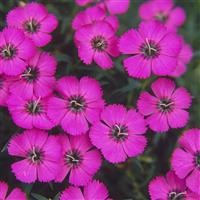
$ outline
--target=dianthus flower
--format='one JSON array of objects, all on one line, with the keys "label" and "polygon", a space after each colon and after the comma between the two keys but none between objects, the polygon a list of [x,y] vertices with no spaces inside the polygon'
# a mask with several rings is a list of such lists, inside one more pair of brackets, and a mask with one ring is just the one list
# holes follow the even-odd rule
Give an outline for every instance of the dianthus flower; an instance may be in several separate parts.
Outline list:
[{"label": "dianthus flower", "polygon": [[154,20],[158,21],[162,23],[170,30],[175,30],[179,27],[184,24],[186,17],[184,9],[180,7],[175,7],[173,1],[174,0],[149,0],[142,4],[141,5],[139,9],[139,16],[140,16],[142,20],[146,20],[149,21]]},{"label": "dianthus flower", "polygon": [[182,37],[182,47],[178,57],[178,62],[176,67],[174,71],[172,73],[168,74],[173,77],[178,77],[182,75],[186,72],[187,68],[187,65],[190,61],[192,59],[193,53],[191,46],[184,41]]},{"label": "dianthus flower", "polygon": [[20,134],[15,135],[10,141],[8,145],[8,151],[9,155],[23,159],[16,162],[11,165],[12,171],[15,175],[17,179],[23,182],[28,183],[32,183],[37,180],[41,182],[48,182],[54,180],[58,172],[61,153],[61,148],[55,136],[48,136],[48,132],[32,129],[34,130],[27,130]]},{"label": "dianthus flower", "polygon": [[57,81],[56,91],[59,97],[51,97],[48,103],[47,109],[47,113],[50,119],[56,124],[60,124],[64,131],[72,135],[78,135],[86,133],[89,129],[89,124],[93,124],[99,117],[99,115],[104,106],[104,101],[102,98],[102,91],[100,85],[96,80],[92,78],[86,77],[80,78],[80,82],[76,77],[71,76],[67,77],[64,77]]},{"label": "dianthus flower", "polygon": [[26,200],[27,198],[26,199],[26,194],[23,192],[18,188],[13,189],[8,195],[8,189],[9,191],[8,185],[4,182],[0,181],[0,199],[3,200]]},{"label": "dianthus flower", "polygon": [[109,11],[108,12],[112,15],[118,14],[122,14],[126,13],[128,9],[130,4],[130,0],[105,0],[99,3],[99,1],[97,0],[76,0],[76,3],[80,6],[84,6],[90,3],[95,3],[95,2],[99,4],[96,4],[100,6],[104,9]]},{"label": "dianthus flower", "polygon": [[98,6],[92,6],[94,7],[90,7],[85,10],[78,13],[73,20],[72,24],[72,28],[75,30],[76,30],[82,27],[82,26],[94,23],[97,21],[105,21],[110,24],[116,32],[119,26],[119,22],[117,17],[113,15],[109,16],[107,16],[105,10]]},{"label": "dianthus flower", "polygon": [[176,200],[181,199],[186,200],[187,193],[188,195],[186,184],[185,186],[185,181],[177,177],[173,171],[169,171],[166,176],[167,177],[162,176],[159,176],[152,180],[149,185],[149,195],[150,193],[151,200]]},{"label": "dianthus flower", "polygon": [[175,150],[172,156],[171,164],[173,169],[178,177],[186,180],[186,186],[192,191],[200,196],[200,129],[191,129],[186,131],[185,131],[183,135],[180,137],[179,142],[179,147],[175,149]]},{"label": "dianthus flower", "polygon": [[93,181],[88,184],[88,185],[83,188],[83,192],[80,188],[71,186],[67,188],[63,191],[61,195],[60,200],[107,200],[108,198],[108,193],[107,189],[104,184],[98,181],[94,180]]},{"label": "dianthus flower", "polygon": [[153,92],[153,95],[146,91],[142,92],[140,96],[137,104],[139,111],[142,115],[146,116],[146,121],[149,126],[153,131],[158,132],[165,132],[169,130],[169,128],[180,128],[185,126],[189,118],[189,114],[187,110],[191,105],[191,97],[185,88],[182,87],[176,88],[174,81],[166,78],[160,78],[151,84],[151,88]]},{"label": "dianthus flower", "polygon": [[37,52],[34,57],[33,57],[28,61],[26,65],[26,69],[20,74],[18,76],[14,77],[11,85],[10,86],[10,92],[15,94],[29,98],[31,98],[33,95],[43,97],[47,96],[51,94],[54,88],[55,81],[55,77],[54,77],[56,69],[56,61],[54,57],[49,54],[45,52]]},{"label": "dianthus flower", "polygon": [[128,73],[131,77],[144,79],[150,77],[152,73],[159,76],[168,75],[175,70],[178,60],[178,56],[182,46],[180,37],[176,33],[172,32],[168,32],[166,28],[161,24],[157,22],[152,21],[148,22],[142,22],[139,26],[139,30],[132,29],[122,35],[119,41],[119,49],[121,53],[131,55],[131,57],[125,58],[123,62],[124,67]]},{"label": "dianthus flower", "polygon": [[78,55],[79,57],[84,63],[88,65],[92,63],[93,61],[99,66],[104,69],[108,69],[112,67],[113,66],[113,62],[110,56],[114,57],[118,57],[120,53],[119,52],[117,44],[118,44],[118,39],[113,28],[112,27],[108,22],[104,21],[98,21],[94,23],[86,25],[77,30],[74,38],[76,42],[75,43],[78,49]]},{"label": "dianthus flower", "polygon": [[69,183],[70,183],[77,186],[82,186],[87,185],[90,180],[92,179],[93,175],[97,172],[101,165],[101,156],[98,150],[94,148],[89,139],[87,135],[78,136],[69,136],[69,137],[65,134],[59,136],[59,141],[62,147],[62,159],[60,165],[60,169],[58,172],[58,176],[56,177],[56,181],[58,182],[62,182],[67,175],[69,174]]},{"label": "dianthus flower", "polygon": [[16,27],[20,29],[25,33],[27,37],[31,38],[34,42],[36,46],[41,47],[45,46],[46,45],[52,40],[52,36],[49,34],[55,30],[57,28],[58,22],[55,16],[49,13],[45,6],[41,4],[37,3],[29,3],[22,7],[18,7],[10,11],[7,16],[7,22],[8,26]]},{"label": "dianthus flower", "polygon": [[30,129],[34,128],[48,130],[54,127],[54,123],[47,117],[47,104],[48,98],[44,98],[33,96],[29,98],[26,98],[22,96],[20,96],[16,94],[12,94],[8,96],[8,97],[7,103],[8,109],[13,120],[16,125],[25,129]]},{"label": "dianthus flower", "polygon": [[143,134],[144,134],[146,130],[144,118],[133,109],[127,111],[125,107],[121,105],[109,105],[102,111],[101,116],[99,121],[98,121],[92,126],[89,134],[92,142],[96,147],[100,149],[102,153],[106,160],[113,163],[123,162],[129,157],[133,157],[138,155],[143,152],[147,142]]},{"label": "dianthus flower", "polygon": [[33,56],[34,56],[36,49],[34,43],[29,39],[19,30],[15,28],[8,27],[8,28],[3,29],[3,30],[0,34],[0,73],[3,73],[7,75],[18,75],[25,70],[26,66],[26,61],[27,61]]},{"label": "dianthus flower", "polygon": [[187,195],[187,196],[186,200],[200,200],[200,195],[199,195],[196,193],[194,193],[190,191]]}]

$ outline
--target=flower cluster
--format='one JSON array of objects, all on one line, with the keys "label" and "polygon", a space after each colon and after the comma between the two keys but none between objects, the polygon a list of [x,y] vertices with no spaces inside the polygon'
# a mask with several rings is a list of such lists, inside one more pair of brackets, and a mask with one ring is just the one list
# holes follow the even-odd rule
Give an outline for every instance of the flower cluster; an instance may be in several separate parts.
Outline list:
[{"label": "flower cluster", "polygon": [[200,186],[199,182],[200,178],[200,129],[192,129],[185,131],[179,140],[179,147],[177,147],[173,153],[171,162],[172,170],[167,173],[166,178],[162,176],[157,177],[150,182],[149,187],[149,192],[152,200],[163,199],[161,200],[170,199],[177,199],[196,200],[200,200]]},{"label": "flower cluster", "polygon": [[[185,11],[181,8],[175,7],[172,0],[150,0],[141,5],[139,13],[142,20],[138,27],[129,30],[118,37],[117,32],[120,24],[117,15],[127,12],[131,0],[105,0],[101,2],[93,0],[75,0],[79,6],[93,5],[76,14],[72,22],[72,27],[74,31],[74,43],[77,48],[79,59],[88,66],[94,62],[102,69],[111,69],[114,65],[113,59],[119,57],[121,53],[128,56],[123,59],[123,66],[131,78],[146,79],[153,75],[166,77],[158,77],[151,85],[151,91],[142,91],[137,101],[136,109],[128,108],[120,104],[107,104],[103,96],[103,92],[100,82],[89,76],[78,78],[74,76],[65,76],[56,80],[55,75],[57,66],[57,62],[53,55],[42,50],[52,39],[51,33],[56,29],[58,22],[55,16],[49,12],[41,3],[30,3],[12,10],[7,14],[7,27],[0,32],[0,105],[7,107],[13,121],[18,127],[26,129],[14,135],[10,140],[7,147],[8,153],[15,160],[10,166],[17,180],[25,183],[44,182],[53,181],[57,183],[67,182],[71,185],[61,193],[60,200],[108,200],[108,191],[104,184],[93,178],[100,168],[104,159],[111,163],[120,163],[143,153],[147,145],[146,132],[148,128],[154,133],[164,133],[172,129],[185,127],[189,120],[189,111],[192,97],[185,87],[177,87],[173,78],[181,76],[186,70],[186,66],[192,58],[192,49],[178,33],[178,29],[185,21]],[[152,200],[175,200],[179,199],[196,200],[200,199],[200,129],[192,129],[185,132],[179,141],[179,146],[174,151],[171,162],[172,168],[165,177],[159,176],[150,182],[149,191]],[[0,181],[0,199],[21,200],[26,199],[25,194],[16,188],[6,197],[8,185]],[[54,134],[49,131],[56,127],[61,131]]]}]

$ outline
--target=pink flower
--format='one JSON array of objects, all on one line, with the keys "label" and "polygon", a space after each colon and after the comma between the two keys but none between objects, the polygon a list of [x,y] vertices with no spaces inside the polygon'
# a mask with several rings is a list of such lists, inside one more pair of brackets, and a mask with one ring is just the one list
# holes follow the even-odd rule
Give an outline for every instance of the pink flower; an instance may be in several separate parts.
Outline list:
[{"label": "pink flower", "polygon": [[45,52],[37,52],[34,57],[33,57],[28,61],[26,65],[26,69],[19,75],[14,78],[13,82],[10,87],[10,91],[15,94],[29,98],[31,98],[33,95],[43,97],[47,96],[51,94],[54,88],[55,81],[55,77],[54,77],[56,69],[56,61],[54,57],[49,54]]},{"label": "pink flower", "polygon": [[[105,0],[101,2],[97,5],[99,5],[103,8],[108,10],[108,12],[112,15],[118,14],[122,14],[126,13],[128,9],[130,4],[130,0]],[[76,0],[76,3],[80,6],[84,6],[90,3],[96,2],[97,4],[98,2],[98,0]]]},{"label": "pink flower", "polygon": [[186,199],[187,191],[187,189],[184,180],[179,179],[175,174],[173,171],[169,171],[166,176],[167,177],[159,176],[157,177],[150,182],[149,187],[149,195],[150,193],[151,200],[171,200]]},{"label": "pink flower", "polygon": [[185,42],[183,38],[182,39],[182,47],[178,57],[178,61],[177,65],[175,69],[171,74],[170,72],[170,76],[174,77],[178,77],[182,75],[186,72],[187,68],[187,64],[189,63],[192,58],[193,54],[193,51],[190,45]]},{"label": "pink flower", "polygon": [[196,194],[198,193],[188,192],[187,197],[187,199],[185,200],[200,200],[200,195]]},{"label": "pink flower", "polygon": [[83,188],[83,193],[80,188],[71,186],[66,189],[65,190],[61,195],[60,200],[107,200],[108,198],[108,193],[107,189],[104,184],[98,181],[94,180],[93,181],[88,184],[88,185]]},{"label": "pink flower", "polygon": [[6,102],[8,95],[10,83],[10,79],[6,76],[4,75],[0,75],[0,106],[6,106]]},{"label": "pink flower", "polygon": [[76,1],[76,5],[77,4],[80,6],[84,6],[88,4],[89,3],[93,2],[95,0],[74,0]]},{"label": "pink flower", "polygon": [[199,194],[200,196],[200,129],[191,129],[186,131],[185,131],[183,135],[180,137],[179,142],[179,147],[175,149],[175,150],[172,156],[171,164],[173,169],[178,177],[186,180],[186,184],[189,189],[195,193]]},{"label": "pink flower", "polygon": [[117,163],[125,161],[129,157],[133,157],[138,155],[143,152],[147,142],[145,137],[142,135],[146,132],[145,122],[142,116],[133,109],[127,111],[125,107],[121,105],[110,105],[103,110],[101,114],[100,120],[98,121],[92,126],[89,134],[92,142],[96,147],[100,149],[102,153],[106,160],[113,163]]},{"label": "pink flower", "polygon": [[117,17],[113,15],[107,16],[105,10],[98,6],[92,6],[94,7],[90,7],[85,10],[78,13],[73,20],[72,24],[72,28],[75,30],[76,30],[82,27],[82,26],[94,23],[97,21],[105,21],[111,25],[114,30],[114,31],[118,31],[117,30],[119,26],[119,22]]},{"label": "pink flower", "polygon": [[137,105],[140,113],[146,116],[146,121],[149,126],[153,131],[158,132],[165,132],[169,130],[169,128],[181,128],[185,126],[189,118],[189,114],[186,110],[191,106],[191,96],[184,87],[175,88],[175,84],[172,80],[165,78],[160,78],[154,82],[151,86],[152,92],[153,90],[153,95],[146,91],[142,92],[139,98]]},{"label": "pink flower", "polygon": [[8,194],[8,189],[9,191],[8,185],[4,182],[0,181],[0,199],[3,200],[25,200],[27,199],[25,193],[23,192],[18,188],[13,189],[9,194],[10,195],[6,195]]},{"label": "pink flower", "polygon": [[112,68],[113,64],[113,62],[110,56],[114,57],[118,57],[119,55],[118,46],[117,48],[118,39],[113,29],[110,24],[104,21],[98,21],[94,23],[86,25],[77,30],[74,38],[76,42],[75,42],[78,49],[78,55],[81,60],[87,65],[91,64],[93,60],[96,64],[100,66],[101,68],[106,69]]},{"label": "pink flower", "polygon": [[17,75],[24,71],[26,66],[26,61],[28,61],[34,54],[36,50],[36,49],[33,43],[30,39],[26,38],[24,34],[19,30],[14,28],[8,27],[10,28],[6,28],[1,32],[0,33],[0,73],[3,73],[7,75]]},{"label": "pink flower", "polygon": [[101,165],[101,156],[98,150],[94,149],[93,145],[91,144],[87,135],[78,136],[68,136],[63,134],[59,136],[59,142],[62,146],[62,159],[60,165],[60,169],[56,178],[57,183],[58,182],[62,182],[67,175],[69,174],[69,183],[70,183],[77,186],[83,186],[87,184],[92,178],[96,172],[97,172]]},{"label": "pink flower", "polygon": [[22,160],[16,162],[11,165],[12,171],[15,175],[17,179],[23,182],[28,183],[32,183],[37,180],[41,182],[48,182],[54,180],[57,174],[59,168],[59,164],[61,153],[61,149],[59,144],[55,136],[48,136],[48,132],[32,129],[34,130],[27,130],[20,134],[15,135],[10,141],[8,147],[8,151],[9,155],[22,158]]},{"label": "pink flower", "polygon": [[143,20],[148,20],[146,21],[154,20],[158,21],[162,23],[170,30],[175,30],[182,25],[183,25],[186,19],[185,10],[180,7],[174,7],[174,5],[173,0],[149,0],[142,4],[139,9],[139,15],[142,19]]},{"label": "pink flower", "polygon": [[39,47],[42,47],[46,45],[52,40],[52,36],[49,34],[52,32],[57,28],[58,22],[55,16],[49,13],[45,6],[41,4],[37,3],[29,3],[22,7],[18,7],[10,11],[7,16],[7,22],[8,26],[11,26],[16,27],[24,31],[25,34],[34,41],[35,45]]},{"label": "pink flower", "polygon": [[106,9],[107,9],[109,13],[113,15],[118,14],[123,14],[127,12],[130,4],[130,0],[117,0],[119,1],[113,0],[106,0],[105,2],[104,0],[104,5]]},{"label": "pink flower", "polygon": [[8,109],[13,120],[16,125],[25,129],[30,129],[34,128],[48,130],[54,127],[55,126],[53,122],[47,117],[47,104],[48,98],[44,98],[33,96],[31,98],[27,98],[20,96],[16,94],[10,94],[8,98],[7,103]]},{"label": "pink flower", "polygon": [[64,77],[57,81],[56,91],[60,97],[53,97],[49,99],[47,111],[49,118],[56,124],[60,124],[63,129],[68,133],[72,135],[78,135],[86,133],[89,129],[89,123],[91,124],[95,123],[98,119],[100,113],[104,106],[104,101],[102,98],[102,92],[100,84],[96,80],[92,78],[86,77],[80,78],[80,82],[76,77],[70,76],[68,77]]},{"label": "pink flower", "polygon": [[149,21],[151,22],[142,22],[137,30],[132,29],[122,35],[119,44],[119,50],[124,54],[130,54],[132,57],[125,58],[123,62],[124,67],[128,73],[131,77],[144,79],[150,77],[151,73],[161,76],[170,74],[171,72],[175,70],[177,64],[178,58],[179,53],[181,49],[181,42],[180,37],[175,34],[176,33],[168,32],[162,23],[155,22]]}]

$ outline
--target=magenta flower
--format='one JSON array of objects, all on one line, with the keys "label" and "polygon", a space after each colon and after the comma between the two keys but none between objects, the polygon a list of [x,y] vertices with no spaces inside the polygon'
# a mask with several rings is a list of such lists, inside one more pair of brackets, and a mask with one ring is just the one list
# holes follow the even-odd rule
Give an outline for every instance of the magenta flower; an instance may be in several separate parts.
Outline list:
[{"label": "magenta flower", "polygon": [[8,98],[7,103],[8,109],[13,120],[16,125],[25,129],[30,129],[34,128],[48,130],[54,127],[55,126],[53,122],[47,117],[47,102],[49,98],[44,98],[33,96],[31,98],[27,98],[20,96],[16,94],[10,94]]},{"label": "magenta flower", "polygon": [[151,199],[152,200],[171,200],[186,199],[187,193],[187,189],[184,180],[179,179],[175,174],[173,171],[169,171],[166,176],[167,177],[159,176],[157,177],[150,182],[149,187],[149,192]]},{"label": "magenta flower", "polygon": [[0,199],[3,200],[26,200],[27,198],[26,199],[26,194],[23,192],[18,188],[13,189],[9,194],[8,196],[8,189],[9,191],[8,185],[4,182],[0,181]]},{"label": "magenta flower", "polygon": [[92,78],[86,77],[80,78],[80,82],[76,77],[71,76],[67,77],[64,77],[57,81],[56,91],[60,97],[51,97],[48,103],[47,113],[50,119],[56,124],[60,124],[64,131],[72,135],[78,135],[86,133],[89,129],[89,124],[93,124],[94,122],[98,120],[100,113],[104,106],[104,101],[102,98],[102,92],[100,84],[96,80]]},{"label": "magenta flower", "polygon": [[28,183],[32,183],[37,180],[41,182],[48,182],[54,180],[57,174],[59,168],[59,164],[61,153],[61,149],[56,137],[54,136],[48,136],[48,132],[32,129],[34,130],[27,130],[20,134],[15,135],[10,141],[8,147],[8,151],[9,155],[17,157],[23,159],[16,162],[11,165],[12,171],[15,175],[17,179],[23,182]]},{"label": "magenta flower", "polygon": [[200,200],[200,195],[199,195],[196,193],[194,193],[190,191],[189,193],[188,191],[187,198],[186,200]]},{"label": "magenta flower", "polygon": [[80,188],[71,186],[66,189],[65,190],[61,195],[60,200],[107,200],[108,198],[108,193],[107,189],[104,184],[98,181],[94,180],[93,181],[88,184],[88,185],[83,188],[83,193]]},{"label": "magenta flower", "polygon": [[82,26],[94,23],[97,21],[104,21],[110,24],[116,32],[119,26],[119,22],[117,17],[113,15],[107,16],[105,10],[98,6],[92,6],[94,7],[90,7],[85,10],[78,13],[73,20],[72,24],[72,28],[75,30],[76,30],[82,27]]},{"label": "magenta flower", "polygon": [[173,169],[178,177],[186,180],[186,184],[189,189],[200,196],[200,129],[191,129],[189,130],[184,132],[184,134],[180,137],[179,142],[179,147],[175,149],[175,150],[172,156],[171,164]]},{"label": "magenta flower", "polygon": [[174,81],[166,78],[160,78],[154,82],[151,86],[152,92],[153,90],[153,95],[146,91],[142,92],[140,96],[137,104],[139,111],[142,115],[146,116],[146,121],[149,126],[153,131],[158,132],[165,132],[169,130],[169,128],[181,128],[185,126],[189,118],[189,114],[186,110],[191,106],[191,97],[185,88],[181,87],[176,89]]},{"label": "magenta flower", "polygon": [[178,77],[182,75],[186,72],[187,68],[187,64],[189,63],[192,58],[193,55],[193,51],[190,45],[186,43],[183,39],[182,37],[182,47],[178,57],[178,61],[177,65],[175,69],[171,74],[170,72],[170,76],[174,77]]},{"label": "magenta flower", "polygon": [[35,53],[36,49],[33,43],[30,39],[26,38],[24,34],[19,30],[14,28],[8,27],[10,28],[6,28],[1,32],[0,33],[0,73],[3,73],[7,75],[18,75],[25,70],[26,66],[26,61],[28,61]]},{"label": "magenta flower", "polygon": [[100,149],[102,153],[106,160],[113,163],[117,163],[125,161],[129,157],[133,157],[138,155],[143,152],[147,142],[145,137],[142,135],[146,132],[145,122],[142,116],[133,109],[127,111],[125,107],[121,105],[110,105],[103,110],[101,114],[100,120],[98,121],[92,126],[89,134],[92,142],[96,147]]},{"label": "magenta flower", "polygon": [[[122,14],[126,13],[128,9],[130,4],[130,0],[105,0],[101,2],[97,5],[99,5],[103,8],[108,10],[108,12],[112,15],[118,14]],[[76,0],[76,3],[80,6],[84,6],[90,3],[94,3],[94,2],[98,3],[100,1],[96,0]]]},{"label": "magenta flower", "polygon": [[80,6],[84,6],[94,1],[95,0],[74,0],[76,1],[76,5],[77,4]]},{"label": "magenta flower", "polygon": [[4,75],[0,75],[0,106],[6,106],[6,103],[8,95],[10,83],[10,78],[8,78],[8,77]]},{"label": "magenta flower", "polygon": [[37,52],[34,57],[33,57],[28,61],[26,65],[26,69],[19,75],[15,77],[10,87],[11,94],[12,93],[17,94],[17,95],[29,98],[31,98],[33,95],[43,97],[50,95],[53,91],[55,82],[55,77],[54,77],[56,69],[56,61],[54,57],[49,54],[45,52]]},{"label": "magenta flower", "polygon": [[140,16],[142,20],[146,20],[149,21],[154,20],[158,21],[162,23],[170,30],[175,30],[179,27],[184,24],[186,17],[184,9],[183,9],[180,7],[174,7],[174,5],[173,0],[164,0],[166,1],[160,0],[149,0],[142,4],[139,9],[139,16]]},{"label": "magenta flower", "polygon": [[105,0],[101,5],[105,7],[111,15],[122,14],[126,13],[128,10],[130,4],[130,0],[117,0],[119,1],[113,0]]},{"label": "magenta flower", "polygon": [[75,43],[78,49],[78,55],[81,60],[86,64],[88,65],[92,63],[92,61],[93,61],[103,69],[108,69],[112,67],[113,66],[113,62],[110,56],[114,57],[118,57],[119,55],[118,46],[117,48],[118,39],[113,28],[112,28],[110,24],[104,21],[99,21],[92,24],[86,25],[76,31],[75,36],[74,38],[76,42]]},{"label": "magenta flower", "polygon": [[124,54],[130,54],[132,57],[125,58],[123,62],[124,67],[128,73],[131,77],[144,79],[150,77],[151,73],[161,76],[170,74],[171,72],[175,70],[177,64],[178,58],[179,53],[181,49],[181,41],[179,36],[172,32],[168,32],[165,27],[161,24],[157,22],[151,22],[142,22],[137,30],[132,29],[122,35],[119,44],[119,50]]},{"label": "magenta flower", "polygon": [[59,142],[62,146],[62,159],[60,165],[60,169],[56,178],[57,183],[58,182],[62,182],[67,175],[69,174],[69,183],[70,183],[77,186],[83,186],[87,184],[92,179],[93,175],[97,172],[101,165],[101,156],[98,150],[94,149],[93,145],[90,142],[88,136],[84,135],[78,137],[76,136],[69,136],[69,137],[65,134],[63,134],[59,136]]},{"label": "magenta flower", "polygon": [[46,45],[52,40],[52,36],[49,34],[52,32],[57,28],[58,22],[55,16],[49,13],[45,6],[41,4],[37,3],[29,3],[22,7],[18,7],[10,11],[7,16],[7,22],[8,26],[11,26],[16,27],[24,31],[25,34],[34,41],[35,45],[39,47],[42,47]]}]

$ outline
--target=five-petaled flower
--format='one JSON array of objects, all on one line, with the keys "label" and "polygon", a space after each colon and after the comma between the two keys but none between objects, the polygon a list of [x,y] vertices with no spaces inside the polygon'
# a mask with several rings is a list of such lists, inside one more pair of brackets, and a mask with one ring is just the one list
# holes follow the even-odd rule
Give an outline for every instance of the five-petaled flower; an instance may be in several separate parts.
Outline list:
[{"label": "five-petaled flower", "polygon": [[63,135],[59,135],[59,141],[62,147],[62,157],[59,170],[56,179],[57,182],[62,182],[67,175],[69,174],[69,183],[70,183],[77,186],[84,186],[88,184],[91,180],[93,176],[99,169],[101,165],[101,156],[98,150],[94,148],[94,147],[91,143],[87,135],[77,136],[68,136],[65,134],[61,134]]},{"label": "five-petaled flower", "polygon": [[35,54],[36,50],[34,43],[23,34],[23,32],[15,28],[11,27],[7,27],[1,32],[0,33],[0,73],[6,74],[7,75],[14,76],[18,75],[24,71],[26,67],[26,62]]},{"label": "five-petaled flower", "polygon": [[189,119],[189,114],[187,110],[191,105],[191,97],[187,90],[182,87],[176,88],[174,82],[170,79],[164,78],[160,78],[152,83],[151,87],[153,94],[148,93],[150,92],[143,91],[140,96],[137,103],[138,108],[140,113],[146,117],[146,121],[149,126],[153,131],[158,132],[165,132],[169,130],[169,128],[180,128],[185,126]]},{"label": "five-petaled flower", "polygon": [[93,124],[98,119],[101,112],[104,106],[104,101],[102,97],[102,91],[100,85],[96,80],[92,78],[86,77],[81,78],[80,81],[75,77],[71,76],[61,78],[57,82],[56,90],[58,97],[54,96],[50,98],[47,104],[47,113],[49,118],[56,124],[60,124],[63,129],[68,133],[72,135],[78,135],[87,133],[89,129],[89,124]]},{"label": "five-petaled flower", "polygon": [[52,14],[48,12],[47,8],[43,5],[38,3],[29,3],[22,7],[18,7],[10,11],[7,16],[7,22],[8,26],[15,27],[21,29],[25,34],[25,35],[33,40],[35,45],[39,47],[42,47],[46,45],[52,40],[52,36],[49,34],[53,31],[54,31],[58,24],[57,18]]},{"label": "five-petaled flower", "polygon": [[16,157],[21,158],[21,160],[15,162],[11,165],[12,171],[15,175],[17,179],[23,182],[28,183],[32,183],[37,180],[41,182],[47,182],[51,181],[55,179],[57,175],[59,167],[61,148],[55,136],[49,136],[47,132],[34,129],[30,130],[27,130],[20,134],[18,134],[12,137],[8,145],[8,151],[9,155]]},{"label": "five-petaled flower", "polygon": [[124,59],[123,63],[124,67],[130,76],[136,78],[145,79],[151,76],[152,73],[161,76],[168,75],[174,71],[176,67],[178,60],[178,56],[182,46],[181,39],[176,33],[168,31],[165,26],[157,22],[151,21],[147,22],[142,22],[139,26],[138,30],[132,29],[122,35],[119,41],[119,48],[120,52],[124,54],[131,55],[130,57]]},{"label": "five-petaled flower", "polygon": [[190,190],[199,195],[200,195],[200,129],[192,129],[185,131],[183,135],[180,137],[179,142],[179,147],[175,149],[175,150],[172,156],[171,164],[173,169],[178,177],[182,179],[185,179],[186,183],[186,185]]},{"label": "five-petaled flower", "polygon": [[108,69],[112,67],[113,66],[113,62],[110,56],[114,57],[118,57],[120,54],[117,46],[118,42],[118,38],[115,34],[115,31],[109,23],[105,21],[98,21],[94,23],[86,25],[82,27],[77,30],[74,37],[76,46],[77,46],[78,50],[78,55],[81,60],[87,65],[91,64],[93,60],[98,65],[102,68],[104,69]]},{"label": "five-petaled flower", "polygon": [[117,163],[125,161],[129,157],[133,157],[138,155],[143,152],[147,142],[144,134],[146,130],[145,122],[143,117],[133,109],[127,111],[125,107],[121,105],[109,105],[102,111],[100,119],[92,126],[89,134],[92,142],[96,147],[100,149],[105,159],[113,163]]}]

